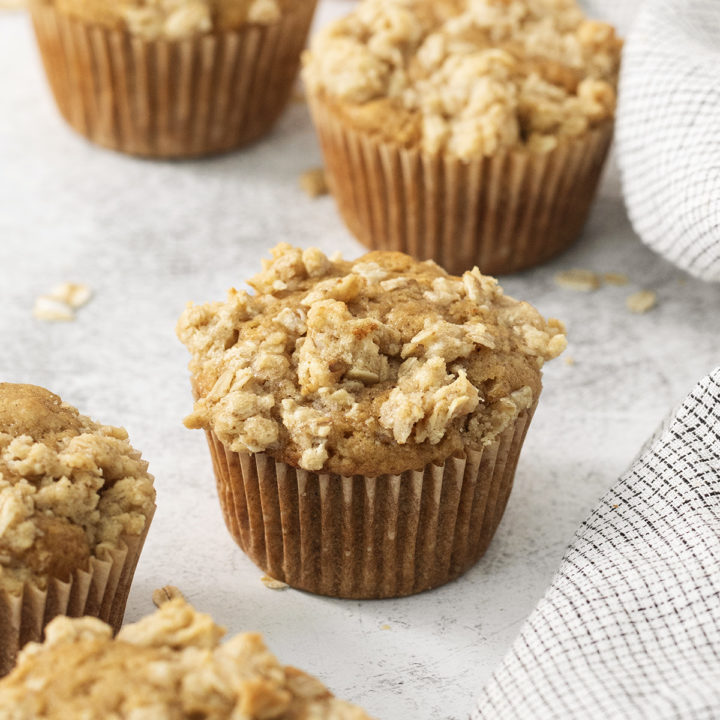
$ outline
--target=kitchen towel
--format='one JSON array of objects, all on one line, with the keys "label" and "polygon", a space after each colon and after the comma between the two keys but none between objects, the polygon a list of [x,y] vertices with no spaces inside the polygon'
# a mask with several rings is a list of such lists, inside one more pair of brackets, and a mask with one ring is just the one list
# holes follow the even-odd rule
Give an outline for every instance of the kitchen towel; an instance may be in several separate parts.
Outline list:
[{"label": "kitchen towel", "polygon": [[588,10],[596,9],[608,19],[629,27],[622,61],[616,129],[618,163],[621,169],[625,199],[632,225],[644,242],[671,262],[701,279],[720,282],[720,111],[720,2],[716,0],[646,0],[630,23],[632,3],[625,0],[594,0]]},{"label": "kitchen towel", "polygon": [[632,720],[717,720],[720,716],[720,367],[699,383],[652,444],[604,498],[579,529],[549,590],[526,622],[514,646],[483,691],[472,715],[473,720],[615,719]]}]

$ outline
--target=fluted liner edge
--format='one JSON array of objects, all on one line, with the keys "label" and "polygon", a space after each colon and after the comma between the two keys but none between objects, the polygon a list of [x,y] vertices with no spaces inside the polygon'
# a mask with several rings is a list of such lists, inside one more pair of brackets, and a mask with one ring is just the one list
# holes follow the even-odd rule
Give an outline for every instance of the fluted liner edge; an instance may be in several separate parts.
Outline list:
[{"label": "fluted liner edge", "polygon": [[189,157],[218,153],[245,145],[269,131],[289,99],[316,2],[303,3],[272,26],[250,24],[240,29],[176,40],[144,40],[126,31],[109,29],[61,14],[51,5],[36,2],[31,5],[33,24],[48,81],[61,115],[77,131],[99,145],[130,154],[152,157]]},{"label": "fluted liner edge", "polygon": [[0,589],[0,676],[7,674],[13,668],[18,651],[29,641],[42,642],[44,627],[57,615],[65,615],[71,617],[92,616],[107,622],[117,633],[121,627],[134,574],[154,513],[154,507],[152,513],[147,517],[144,529],[139,535],[123,535],[119,547],[108,550],[108,559],[90,558],[88,570],[76,570],[67,582],[52,577],[44,590],[27,581],[18,595]]},{"label": "fluted liner edge", "polygon": [[340,598],[384,598],[410,595],[448,583],[474,565],[487,548],[502,517],[512,486],[517,461],[534,408],[521,412],[514,424],[503,432],[493,444],[480,451],[468,451],[464,457],[451,457],[442,465],[427,465],[423,470],[375,477],[320,474],[298,469],[262,453],[237,453],[224,446],[212,431],[206,432],[213,463],[221,507],[228,530],[242,550],[267,574],[298,589]]},{"label": "fluted liner edge", "polygon": [[394,145],[355,128],[320,96],[311,94],[310,107],[323,154],[331,190],[346,225],[362,244],[372,249],[402,251],[422,260],[433,259],[451,273],[459,274],[477,265],[483,273],[494,275],[510,273],[541,264],[569,247],[580,235],[590,209],[613,134],[613,125],[610,121],[576,139],[561,141],[555,149],[543,154],[509,149],[469,161]]}]

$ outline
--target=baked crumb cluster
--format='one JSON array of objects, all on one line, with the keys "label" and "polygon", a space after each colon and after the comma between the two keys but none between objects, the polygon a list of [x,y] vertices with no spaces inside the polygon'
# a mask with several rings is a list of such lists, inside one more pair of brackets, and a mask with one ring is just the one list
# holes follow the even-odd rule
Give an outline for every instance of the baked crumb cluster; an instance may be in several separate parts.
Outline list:
[{"label": "baked crumb cluster", "polygon": [[557,319],[546,322],[532,306],[505,296],[495,280],[474,270],[460,278],[450,276],[432,261],[418,263],[402,253],[372,252],[354,262],[330,259],[316,248],[301,250],[282,243],[272,251],[272,260],[264,262],[264,270],[249,282],[256,294],[231,289],[226,301],[188,307],[178,323],[178,335],[192,353],[190,365],[196,398],[194,411],[186,420],[187,427],[212,429],[224,445],[237,452],[264,452],[306,470],[370,476],[419,468],[469,447],[489,444],[525,409],[531,407],[540,390],[540,367],[565,349],[564,327]]},{"label": "baked crumb cluster", "polygon": [[91,718],[111,718],[134,720],[198,718],[209,720],[370,720],[360,708],[334,698],[322,682],[294,668],[282,666],[257,634],[240,634],[220,645],[220,641],[226,631],[179,599],[167,602],[152,615],[122,629],[114,641],[110,626],[94,618],[71,619],[57,616],[46,628],[44,644],[30,643],[20,652],[16,669],[0,683],[0,720]]},{"label": "baked crumb cluster", "polygon": [[118,547],[122,534],[136,535],[141,533],[154,505],[153,479],[147,472],[147,464],[130,444],[125,429],[96,424],[48,391],[35,386],[0,383],[0,589],[17,593],[28,580],[42,588],[46,587],[48,575],[67,581],[76,568],[86,568],[90,556],[104,557],[108,549]]},{"label": "baked crumb cluster", "polygon": [[290,6],[290,0],[121,0],[97,0],[91,3],[84,0],[55,0],[59,9],[72,15],[113,28],[125,29],[138,36],[148,40],[160,38],[179,39],[215,30],[227,30],[236,28],[246,23],[269,24],[277,22],[286,8]]},{"label": "baked crumb cluster", "polygon": [[325,97],[357,126],[392,141],[419,146],[428,153],[445,152],[463,159],[495,153],[500,148],[521,147],[541,152],[554,148],[562,137],[578,136],[614,116],[621,43],[611,25],[586,19],[574,0],[363,0],[352,14],[329,25],[315,37],[305,59],[305,78],[312,91]]}]

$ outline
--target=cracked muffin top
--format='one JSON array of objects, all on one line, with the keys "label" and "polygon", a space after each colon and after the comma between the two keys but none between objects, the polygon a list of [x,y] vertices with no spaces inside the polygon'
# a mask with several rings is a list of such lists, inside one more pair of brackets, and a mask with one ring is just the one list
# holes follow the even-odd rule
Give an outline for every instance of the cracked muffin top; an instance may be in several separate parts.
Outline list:
[{"label": "cracked muffin top", "polygon": [[54,3],[60,11],[87,22],[95,23],[111,29],[126,30],[133,34],[148,40],[160,38],[171,39],[180,39],[207,32],[234,30],[246,24],[270,25],[279,21],[284,13],[290,12],[299,2],[309,2],[313,0],[121,0],[44,0]]},{"label": "cracked muffin top", "polygon": [[129,443],[127,433],[121,428],[97,424],[47,390],[33,385],[0,383],[0,589],[17,593],[28,580],[41,588],[46,587],[48,576],[67,581],[75,569],[86,569],[91,555],[103,559],[108,548],[119,547],[122,535],[140,535],[154,506],[153,478],[147,472],[147,464]]},{"label": "cracked muffin top", "polygon": [[332,108],[356,127],[388,141],[434,153],[442,152],[463,159],[492,154],[502,148],[521,148],[541,152],[553,149],[561,138],[578,136],[613,117],[616,103],[616,88],[622,44],[611,25],[586,19],[574,0],[362,0],[350,15],[329,25],[314,37],[306,57],[304,77],[311,91],[330,102]]},{"label": "cracked muffin top", "polygon": [[274,249],[262,272],[249,281],[255,294],[231,289],[226,301],[188,306],[178,322],[178,335],[191,352],[190,368],[196,401],[193,413],[185,420],[187,427],[210,429],[231,451],[264,453],[298,468],[337,474],[374,476],[416,470],[469,448],[491,444],[522,410],[532,407],[541,389],[541,366],[565,348],[564,328],[558,320],[545,321],[532,306],[504,295],[496,280],[474,269],[460,277],[450,276],[432,261],[418,262],[399,252],[372,252],[353,262],[329,258],[315,248],[300,250],[283,243]]},{"label": "cracked muffin top", "polygon": [[45,629],[45,643],[30,643],[21,651],[16,668],[0,682],[0,720],[64,720],[68,718],[115,718],[119,720],[179,720],[197,718],[220,720],[235,718],[249,720],[371,720],[362,709],[335,698],[320,681],[294,668],[280,665],[257,634],[240,634],[220,645],[224,630],[180,599],[166,603],[152,615],[122,629],[114,640],[110,626],[94,618],[54,618]]}]

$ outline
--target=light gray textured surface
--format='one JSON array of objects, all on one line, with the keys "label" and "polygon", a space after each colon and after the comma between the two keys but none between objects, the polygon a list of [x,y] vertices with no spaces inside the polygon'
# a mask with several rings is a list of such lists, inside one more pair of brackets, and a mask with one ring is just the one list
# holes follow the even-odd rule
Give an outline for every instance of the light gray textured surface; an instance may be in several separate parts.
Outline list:
[{"label": "light gray textured surface", "polygon": [[[246,628],[263,631],[271,648],[284,660],[320,676],[340,696],[359,703],[383,720],[465,718],[479,689],[511,643],[519,627],[545,589],[578,523],[627,465],[659,421],[718,360],[720,288],[694,280],[646,250],[629,229],[614,171],[610,172],[585,234],[576,247],[546,267],[502,280],[508,292],[567,322],[574,367],[558,360],[547,366],[544,394],[525,446],[507,513],[487,556],[460,581],[421,596],[395,601],[360,602],[331,600],[294,591],[272,592],[260,583],[261,574],[233,543],[222,523],[203,434],[184,429],[180,420],[191,409],[185,350],[174,337],[174,324],[186,301],[215,300],[258,269],[260,257],[281,240],[356,257],[362,250],[340,223],[330,198],[311,201],[298,189],[297,176],[320,160],[306,108],[293,105],[271,137],[244,152],[213,160],[183,163],[155,163],[122,157],[91,146],[70,131],[57,116],[44,81],[25,17],[0,17],[0,323],[0,379],[45,385],[98,420],[124,425],[156,475],[159,507],[135,579],[126,617],[131,621],[150,611],[152,589],[175,583],[199,609],[210,612],[233,633]],[[71,324],[42,324],[30,315],[35,296],[69,279],[90,284],[97,295]],[[575,266],[628,273],[634,284],[583,294],[560,289],[552,282],[555,272]],[[659,306],[643,317],[627,313],[624,297],[641,286],[658,292]]]}]

